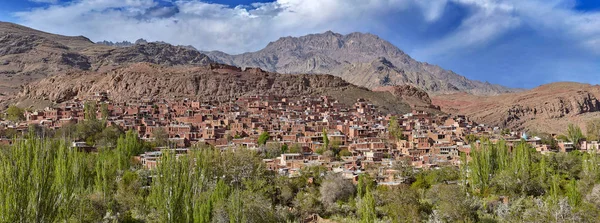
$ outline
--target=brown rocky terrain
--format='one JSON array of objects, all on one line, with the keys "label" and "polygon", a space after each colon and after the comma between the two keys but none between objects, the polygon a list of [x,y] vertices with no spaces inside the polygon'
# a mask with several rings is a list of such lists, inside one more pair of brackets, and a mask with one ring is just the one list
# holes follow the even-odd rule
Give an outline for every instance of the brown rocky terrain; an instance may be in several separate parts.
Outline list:
[{"label": "brown rocky terrain", "polygon": [[25,87],[19,96],[19,101],[46,101],[59,102],[91,95],[97,92],[108,92],[108,97],[117,102],[123,102],[143,98],[186,98],[204,101],[219,101],[224,102],[243,96],[266,95],[273,95],[289,97],[316,96],[326,95],[351,105],[359,98],[363,98],[377,105],[384,111],[396,113],[404,113],[410,111],[410,106],[403,102],[402,97],[396,97],[388,92],[374,92],[367,89],[353,85],[337,77],[329,75],[291,75],[266,72],[256,68],[241,69],[233,66],[214,64],[203,66],[165,66],[148,63],[138,63],[101,72],[90,71],[65,73],[42,79]]},{"label": "brown rocky terrain", "polygon": [[358,33],[352,33],[345,35],[329,32],[298,37],[284,37],[274,42],[269,43],[264,49],[258,51],[236,55],[230,55],[219,51],[205,52],[215,61],[240,67],[258,67],[272,72],[285,73],[331,74],[342,78],[354,84],[370,88],[408,84],[415,85],[431,93],[450,93],[462,91],[480,95],[492,95],[515,91],[505,87],[477,81],[470,80],[451,71],[445,70],[438,66],[416,61],[392,44],[372,34]]},{"label": "brown rocky terrain", "polygon": [[373,89],[373,91],[380,92],[389,92],[396,97],[400,98],[407,103],[414,109],[423,110],[434,112],[439,112],[440,108],[432,104],[432,101],[428,93],[421,89],[417,87],[410,85],[398,85],[396,86],[392,86],[378,87]]},{"label": "brown rocky terrain", "polygon": [[506,94],[495,96],[478,96],[462,93],[446,95],[437,95],[432,98],[433,104],[441,107],[442,111],[449,113],[466,115],[481,123],[515,129],[532,130],[550,133],[564,133],[569,123],[574,123],[585,129],[585,123],[592,119],[600,118],[600,86],[579,83],[561,82],[541,86],[532,90],[516,93]]},{"label": "brown rocky terrain", "polygon": [[46,77],[65,72],[78,71],[99,71],[112,68],[131,63],[148,62],[165,65],[205,65],[212,62],[207,56],[195,50],[161,43],[154,43],[140,44],[130,47],[113,47],[94,43],[82,36],[74,37],[64,36],[47,33],[11,23],[0,22],[0,101],[3,95],[9,95],[19,91],[22,85]]}]

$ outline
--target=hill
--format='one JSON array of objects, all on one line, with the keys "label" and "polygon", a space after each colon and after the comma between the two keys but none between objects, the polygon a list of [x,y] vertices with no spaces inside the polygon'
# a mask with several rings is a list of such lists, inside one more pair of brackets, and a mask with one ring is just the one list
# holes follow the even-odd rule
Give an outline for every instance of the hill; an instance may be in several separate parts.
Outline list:
[{"label": "hill", "polygon": [[11,23],[0,22],[0,95],[9,95],[19,91],[22,85],[53,75],[70,71],[99,71],[133,63],[148,62],[165,65],[206,65],[212,62],[207,56],[195,50],[162,43],[156,43],[138,44],[131,47],[118,47],[95,44],[83,36],[74,37],[64,36],[47,33]]},{"label": "hill", "polygon": [[506,94],[495,96],[478,96],[462,93],[447,95],[437,95],[432,98],[433,104],[441,107],[442,111],[454,114],[458,113],[463,114],[481,123],[521,130],[530,130],[560,134],[565,133],[568,123],[575,123],[585,129],[585,123],[592,119],[600,118],[600,86],[587,84],[567,82],[559,82],[541,86],[532,90],[516,93]]},{"label": "hill", "polygon": [[165,66],[148,63],[137,63],[102,72],[69,72],[42,79],[24,87],[19,96],[19,101],[43,101],[60,102],[91,95],[97,92],[108,92],[108,97],[117,102],[124,102],[144,98],[168,99],[175,98],[186,98],[203,101],[220,102],[225,102],[244,96],[267,95],[274,95],[294,98],[304,96],[329,96],[351,106],[360,98],[363,98],[377,105],[384,111],[395,113],[404,113],[410,111],[410,106],[403,101],[402,97],[397,97],[388,92],[374,92],[364,88],[353,85],[337,77],[329,75],[290,75],[267,72],[254,68],[242,69],[228,65],[214,64],[203,66]]}]

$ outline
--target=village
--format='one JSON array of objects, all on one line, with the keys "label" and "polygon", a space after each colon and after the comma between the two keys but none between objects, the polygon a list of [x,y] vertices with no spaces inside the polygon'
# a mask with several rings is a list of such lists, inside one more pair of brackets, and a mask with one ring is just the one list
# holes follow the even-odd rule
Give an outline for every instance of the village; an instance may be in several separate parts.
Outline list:
[{"label": "village", "polygon": [[[105,120],[107,125],[135,131],[143,141],[155,141],[159,131],[167,135],[168,146],[159,147],[135,157],[145,168],[151,169],[156,167],[164,150],[174,151],[179,155],[183,155],[193,148],[212,146],[221,150],[243,148],[260,151],[268,149],[279,151],[275,156],[263,159],[266,168],[284,176],[294,177],[305,167],[322,166],[349,179],[357,180],[360,173],[365,171],[376,175],[379,184],[398,185],[404,180],[397,174],[399,166],[407,166],[418,169],[426,169],[452,165],[459,166],[464,157],[468,158],[472,147],[482,142],[483,137],[493,143],[503,139],[510,147],[518,142],[525,141],[542,153],[553,152],[568,152],[578,148],[582,150],[598,149],[599,143],[582,141],[580,145],[559,141],[556,149],[543,143],[540,137],[529,137],[525,134],[476,123],[461,115],[433,114],[417,110],[404,114],[384,114],[367,101],[360,99],[350,107],[324,96],[292,98],[272,96],[255,96],[245,97],[226,103],[207,103],[191,100],[162,100],[142,99],[129,103],[112,103],[105,93],[97,93],[87,98],[61,103],[57,106],[36,111],[24,111],[24,121],[17,123],[2,120],[0,127],[25,133],[30,125],[38,125],[50,129],[56,129],[85,120],[85,103],[103,104],[103,108],[95,107],[96,118]],[[95,151],[95,145],[75,141],[71,145],[87,151]],[[2,138],[0,143],[10,144],[11,138]]]}]

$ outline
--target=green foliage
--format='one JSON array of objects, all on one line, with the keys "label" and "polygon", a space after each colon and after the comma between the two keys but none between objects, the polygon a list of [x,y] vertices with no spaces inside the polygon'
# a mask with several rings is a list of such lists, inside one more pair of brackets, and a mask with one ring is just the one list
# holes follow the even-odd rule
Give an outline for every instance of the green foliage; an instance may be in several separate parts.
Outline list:
[{"label": "green foliage", "polygon": [[465,141],[466,139],[467,143],[473,143],[477,141],[478,140],[480,139],[476,136],[472,134],[470,134],[465,136]]},{"label": "green foliage", "polygon": [[106,103],[101,103],[101,108],[100,108],[102,119],[102,120],[106,121],[110,115],[110,112],[108,108],[108,104]]},{"label": "green foliage", "polygon": [[600,140],[600,119],[595,119],[586,123],[586,130],[587,136],[586,138],[591,141],[596,141]]},{"label": "green foliage", "polygon": [[95,102],[89,101],[84,104],[84,116],[85,120],[94,121],[98,120],[97,119],[97,105]]},{"label": "green foliage", "polygon": [[323,148],[324,150],[328,150],[329,148],[329,141],[328,134],[326,129],[323,129],[322,136],[323,144]]},{"label": "green foliage", "polygon": [[348,156],[352,156],[352,153],[347,150],[341,150],[339,154],[339,156],[345,157]]},{"label": "green foliage", "polygon": [[139,140],[136,132],[130,129],[124,136],[120,136],[117,142],[116,150],[118,159],[118,166],[117,164],[119,170],[123,170],[128,169],[131,163],[130,161],[131,157],[138,155],[143,152],[143,145]]},{"label": "green foliage", "polygon": [[415,182],[412,183],[411,187],[414,189],[429,189],[433,185],[444,183],[451,181],[457,181],[459,178],[459,172],[456,168],[452,167],[441,167],[443,168],[438,168],[426,171],[421,172],[416,175]]},{"label": "green foliage", "polygon": [[574,143],[576,148],[579,148],[579,144],[580,142],[584,137],[581,128],[573,124],[569,124],[567,131],[567,135],[566,135],[569,141],[570,142]]},{"label": "green foliage", "polygon": [[301,153],[302,151],[302,149],[300,145],[298,144],[293,144],[291,148],[289,149],[288,153]]},{"label": "green foliage", "polygon": [[395,116],[391,116],[393,117],[390,117],[388,128],[388,131],[391,137],[395,140],[400,140],[404,139],[403,137],[402,130],[398,122],[398,118]]},{"label": "green foliage", "polygon": [[268,132],[266,131],[262,132],[259,136],[259,137],[257,141],[258,145],[265,145],[268,140],[269,140],[270,136]]},{"label": "green foliage", "polygon": [[358,211],[358,212],[361,217],[361,223],[374,223],[377,218],[377,214],[375,208],[376,207],[375,198],[372,192],[370,187],[366,187],[366,190],[360,201],[360,207]]},{"label": "green foliage", "polygon": [[[248,149],[232,148],[222,150],[208,147],[192,148],[188,155],[176,155],[172,150],[164,150],[157,167],[151,170],[140,169],[141,165],[133,165],[131,157],[142,153],[145,147],[134,130],[124,133],[99,124],[99,131],[77,132],[77,126],[93,127],[100,121],[86,121],[57,132],[56,137],[63,140],[39,139],[32,130],[29,135],[0,150],[0,222],[279,222],[297,222],[316,213],[323,218],[343,222],[596,222],[600,214],[600,159],[595,151],[588,153],[581,152],[540,154],[525,142],[508,145],[502,141],[495,143],[484,140],[478,148],[472,148],[469,160],[464,153],[461,168],[447,166],[415,171],[407,162],[395,167],[395,176],[404,179],[404,183],[397,186],[376,185],[375,176],[381,180],[380,172],[365,172],[359,175],[356,188],[350,181],[331,174],[325,166],[308,166],[300,169],[298,177],[279,176],[265,168],[262,160],[269,149],[275,154],[281,153],[284,146],[271,143],[260,153]],[[86,134],[97,145],[102,145],[97,153],[85,153],[69,147],[68,138]],[[300,151],[299,145],[289,145],[288,152]],[[113,147],[104,142],[104,138],[115,138]],[[510,198],[506,204],[502,202],[502,198]]]},{"label": "green foliage", "polygon": [[169,136],[166,130],[162,127],[156,127],[158,128],[154,129],[152,133],[154,138],[154,143],[156,147],[168,146],[169,142]]},{"label": "green foliage", "polygon": [[6,119],[10,121],[16,122],[25,120],[24,113],[24,109],[18,107],[14,105],[10,105],[6,111]]},{"label": "green foliage", "polygon": [[84,191],[87,175],[83,154],[69,148],[64,141],[41,140],[31,136],[26,140],[19,140],[6,151],[0,154],[0,192],[0,222],[53,222],[59,220],[66,220],[75,215],[76,200]]},{"label": "green foliage", "polygon": [[420,199],[421,199],[419,192],[410,188],[405,185],[399,185],[401,186],[391,188],[383,187],[379,187],[378,191],[381,195],[382,203],[384,204],[381,205],[384,215],[388,216],[391,222],[397,223],[402,222],[422,222],[429,213],[430,212],[429,207],[426,203],[422,203]]},{"label": "green foliage", "polygon": [[161,222],[191,222],[190,213],[193,209],[188,205],[192,203],[191,190],[191,165],[189,157],[180,157],[178,160],[173,152],[163,152],[160,163],[157,168],[156,174],[153,178],[150,197],[151,202],[157,211]]}]

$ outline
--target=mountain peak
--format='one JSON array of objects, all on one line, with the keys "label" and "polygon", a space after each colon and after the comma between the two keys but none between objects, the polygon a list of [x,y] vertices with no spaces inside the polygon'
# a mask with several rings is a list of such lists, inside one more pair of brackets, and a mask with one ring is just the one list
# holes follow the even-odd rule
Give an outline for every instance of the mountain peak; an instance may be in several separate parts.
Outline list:
[{"label": "mountain peak", "polygon": [[368,33],[355,32],[344,35],[330,31],[297,37],[283,37],[269,44],[263,49],[256,52],[246,53],[239,55],[229,55],[221,53],[206,52],[213,60],[241,67],[259,67],[265,70],[281,73],[298,73],[331,74],[342,77],[354,84],[370,88],[382,86],[386,83],[405,84],[414,84],[431,93],[450,93],[454,91],[462,91],[479,94],[497,94],[511,90],[501,86],[491,86],[482,82],[469,80],[449,70],[445,70],[435,65],[420,62],[415,60],[391,43],[375,35]]}]

